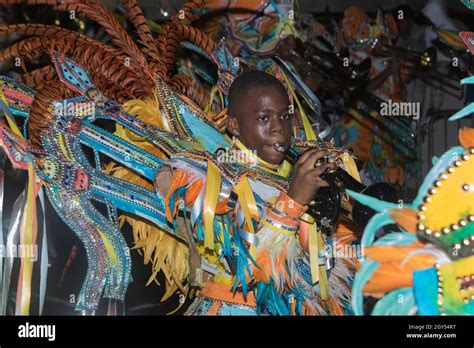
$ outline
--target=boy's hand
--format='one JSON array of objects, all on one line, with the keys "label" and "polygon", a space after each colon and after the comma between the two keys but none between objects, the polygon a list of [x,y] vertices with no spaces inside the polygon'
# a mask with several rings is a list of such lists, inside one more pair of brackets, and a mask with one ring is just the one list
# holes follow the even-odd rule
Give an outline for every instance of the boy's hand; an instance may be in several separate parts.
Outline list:
[{"label": "boy's hand", "polygon": [[311,202],[317,191],[321,187],[326,187],[329,185],[319,176],[328,168],[336,169],[337,168],[334,162],[330,163],[317,163],[319,159],[329,154],[329,151],[319,151],[316,149],[306,151],[298,160],[293,167],[293,175],[288,192],[288,196],[302,205],[306,205]]}]

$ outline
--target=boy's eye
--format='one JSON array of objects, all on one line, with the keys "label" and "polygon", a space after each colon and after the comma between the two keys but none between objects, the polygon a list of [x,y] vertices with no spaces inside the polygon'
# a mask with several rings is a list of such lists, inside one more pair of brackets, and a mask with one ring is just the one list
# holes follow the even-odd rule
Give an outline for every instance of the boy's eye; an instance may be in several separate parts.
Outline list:
[{"label": "boy's eye", "polygon": [[281,119],[286,120],[292,119],[290,118],[293,117],[289,114],[285,114],[281,116]]},{"label": "boy's eye", "polygon": [[260,121],[266,121],[270,118],[268,116],[264,115],[261,116],[257,119]]}]

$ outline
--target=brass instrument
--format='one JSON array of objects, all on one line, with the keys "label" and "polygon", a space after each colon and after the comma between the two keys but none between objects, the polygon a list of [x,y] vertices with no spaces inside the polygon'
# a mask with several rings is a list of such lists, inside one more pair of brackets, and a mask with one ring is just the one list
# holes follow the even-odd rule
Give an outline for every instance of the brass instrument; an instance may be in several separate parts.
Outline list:
[{"label": "brass instrument", "polygon": [[[399,200],[395,187],[387,183],[377,183],[367,187],[355,179],[343,169],[338,167],[334,170],[327,169],[320,177],[328,183],[329,187],[325,188],[320,188],[312,201],[309,205],[307,213],[311,215],[319,225],[327,227],[336,224],[340,214],[351,215],[351,219],[361,227],[365,227],[370,219],[376,212],[372,209],[358,202],[353,205],[350,213],[341,207],[341,197],[346,189],[361,193],[386,201],[395,203]],[[290,151],[287,155],[287,159],[293,166],[301,155],[296,155]],[[325,156],[318,161],[327,163],[334,160],[329,156]],[[278,143],[274,145],[277,151],[284,152],[284,146]]]},{"label": "brass instrument", "polygon": [[[297,39],[295,49],[286,51],[287,59],[298,68],[301,76],[309,75],[308,71],[315,71],[326,83],[321,84],[317,94],[321,99],[330,99],[335,95],[342,96],[345,100],[345,105],[351,105],[378,126],[373,130],[383,141],[392,146],[393,150],[409,160],[413,160],[412,150],[415,146],[415,135],[410,126],[410,118],[393,118],[389,121],[395,123],[402,132],[397,132],[388,126],[384,121],[357,105],[357,101],[363,102],[368,108],[378,112],[383,101],[371,92],[367,91],[366,86],[369,81],[372,63],[370,59],[366,59],[359,64],[344,64],[344,58],[348,56],[348,52],[331,53],[331,47],[324,43],[324,39],[319,38],[323,43],[320,47],[327,47],[327,50],[320,48]],[[321,103],[318,103],[318,111],[316,115],[330,125],[331,121],[321,109]],[[283,59],[276,57],[274,61],[288,74]],[[347,112],[345,107],[337,111],[345,114],[360,123],[360,119]],[[297,89],[306,101],[312,99],[307,97],[304,88],[298,87]],[[315,111],[312,105],[316,103],[307,102],[309,106]],[[400,144],[403,148],[393,145]]]},{"label": "brass instrument", "polygon": [[387,45],[382,49],[386,56],[390,56],[391,53],[394,53],[401,58],[407,62],[410,62],[420,67],[427,69],[432,68],[436,63],[437,55],[436,50],[432,47],[427,48],[425,51],[421,52],[415,51],[400,47],[389,45]]},{"label": "brass instrument", "polygon": [[460,98],[462,97],[462,88],[457,79],[449,75],[436,70],[437,56],[437,50],[433,47],[429,47],[422,52],[419,52],[399,47],[388,45],[384,47],[384,52],[388,55],[393,52],[405,61],[405,65],[414,76],[421,79],[428,84],[440,89],[453,96]]},{"label": "brass instrument", "polygon": [[[370,74],[372,63],[369,57],[357,65],[344,66],[343,61],[344,54],[347,56],[347,53],[336,54],[325,51],[310,44],[303,45],[301,41],[297,40],[297,47],[309,61],[306,63],[311,65],[324,79],[337,85],[338,90],[331,94],[343,95],[349,105],[354,104],[357,100],[361,100],[370,108],[377,111],[380,109],[381,99],[366,90],[366,85],[370,79]],[[404,130],[404,134],[395,132],[382,122],[379,118],[372,115],[357,108],[364,113],[364,117],[370,118],[377,126],[380,131],[378,135],[388,143],[396,142],[402,144],[408,151],[400,153],[405,157],[415,146],[414,139],[415,135],[407,123],[407,119],[399,118],[395,118],[391,120]],[[295,65],[304,61],[296,51],[290,51],[290,59]],[[394,150],[398,152],[398,148],[394,147]],[[349,113],[347,117],[352,117]]]}]

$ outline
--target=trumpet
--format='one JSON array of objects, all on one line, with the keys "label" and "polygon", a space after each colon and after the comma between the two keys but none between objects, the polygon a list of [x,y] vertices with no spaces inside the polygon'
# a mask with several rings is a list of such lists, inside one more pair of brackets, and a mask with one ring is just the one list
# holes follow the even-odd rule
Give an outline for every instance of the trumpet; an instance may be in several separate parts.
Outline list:
[{"label": "trumpet", "polygon": [[422,52],[411,50],[404,48],[391,45],[385,45],[383,51],[387,57],[394,53],[405,61],[413,64],[420,68],[427,69],[431,69],[436,65],[437,59],[437,53],[435,48],[431,47],[427,48]]},{"label": "trumpet", "polygon": [[[386,201],[396,203],[399,197],[394,186],[387,183],[377,183],[369,186],[365,186],[354,178],[339,166],[335,169],[327,169],[319,176],[330,185],[324,188],[320,188],[317,193],[309,204],[307,213],[313,217],[320,226],[328,227],[336,224],[341,213],[349,217],[361,227],[364,228],[370,219],[376,212],[372,209],[356,201],[352,206],[351,212],[341,207],[342,196],[347,189]],[[290,151],[286,156],[289,162],[294,165],[303,153],[299,154]],[[327,163],[334,162],[334,156],[330,155],[321,158],[318,162],[323,163]],[[285,147],[277,142],[274,146],[277,151],[285,153]],[[312,149],[308,148],[305,152]]]},{"label": "trumpet", "polygon": [[[433,47],[429,47],[422,52],[419,52],[399,47],[387,45],[384,49],[386,53],[394,52],[399,56],[407,63],[406,66],[413,75],[421,79],[425,82],[437,88],[441,89],[454,96],[460,98],[459,92],[460,94],[462,92],[462,88],[458,81],[451,76],[436,70],[437,58],[437,50]],[[447,88],[451,89],[452,91],[445,90]]]}]

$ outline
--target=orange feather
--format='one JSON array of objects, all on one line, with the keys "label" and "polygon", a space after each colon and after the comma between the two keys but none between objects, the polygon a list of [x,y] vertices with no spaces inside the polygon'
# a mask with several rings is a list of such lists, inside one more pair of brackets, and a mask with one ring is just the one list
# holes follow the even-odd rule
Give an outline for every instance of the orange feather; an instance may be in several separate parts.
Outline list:
[{"label": "orange feather", "polygon": [[436,260],[434,256],[430,254],[418,254],[409,256],[409,253],[420,249],[420,242],[416,242],[408,246],[384,246],[370,247],[366,248],[366,257],[374,261],[382,262],[374,273],[369,281],[365,286],[363,290],[364,294],[379,297],[383,294],[398,288],[412,286],[412,280],[413,272],[420,269],[431,267],[435,264]]},{"label": "orange feather", "polygon": [[416,213],[413,209],[409,208],[405,208],[403,209],[395,209],[390,212],[390,215],[392,219],[404,229],[408,232],[415,233],[417,229],[417,217]]},{"label": "orange feather", "polygon": [[472,128],[464,127],[459,130],[459,140],[461,145],[466,149],[468,149],[474,147],[474,128]]},{"label": "orange feather", "polygon": [[259,268],[255,267],[253,272],[255,280],[258,282],[258,281],[262,281],[267,284],[270,282],[271,266],[271,264],[269,256],[269,252],[265,251],[261,251],[257,256],[257,260],[256,261],[259,267]]}]

